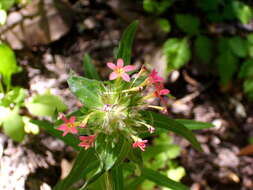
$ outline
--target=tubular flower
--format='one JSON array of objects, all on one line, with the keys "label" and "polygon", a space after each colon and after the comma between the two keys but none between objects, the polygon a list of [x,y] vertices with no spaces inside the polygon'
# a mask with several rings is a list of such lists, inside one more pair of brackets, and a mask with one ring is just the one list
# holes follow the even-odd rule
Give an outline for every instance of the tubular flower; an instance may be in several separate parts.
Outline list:
[{"label": "tubular flower", "polygon": [[138,147],[143,151],[145,151],[146,143],[149,141],[147,140],[142,140],[134,142],[132,146],[134,147],[132,148],[137,148]]},{"label": "tubular flower", "polygon": [[85,148],[85,150],[86,150],[92,146],[93,146],[94,140],[95,142],[95,137],[97,136],[94,135],[90,135],[92,136],[80,136],[79,138],[81,142],[80,142],[79,146]]},{"label": "tubular flower", "polygon": [[149,82],[152,84],[156,84],[160,82],[162,83],[164,80],[163,78],[157,75],[158,73],[154,68],[149,75]]},{"label": "tubular flower", "polygon": [[124,66],[123,58],[122,60],[121,58],[117,60],[117,65],[113,64],[114,63],[109,62],[108,61],[107,66],[114,71],[110,74],[109,79],[111,80],[115,80],[115,79],[120,77],[127,82],[130,82],[130,78],[128,74],[126,72],[132,71],[136,69],[135,66],[131,65]]},{"label": "tubular flower", "polygon": [[63,115],[65,114],[60,114],[60,118],[64,121],[64,124],[60,125],[57,129],[57,130],[64,131],[63,136],[66,136],[68,133],[77,134],[78,132],[77,128],[76,130],[75,121],[75,116],[71,116],[69,120]]}]

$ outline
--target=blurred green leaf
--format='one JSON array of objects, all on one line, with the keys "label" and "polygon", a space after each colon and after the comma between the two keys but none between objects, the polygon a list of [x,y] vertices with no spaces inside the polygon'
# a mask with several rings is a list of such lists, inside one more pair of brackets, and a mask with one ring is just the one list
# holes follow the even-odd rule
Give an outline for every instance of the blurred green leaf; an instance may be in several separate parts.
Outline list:
[{"label": "blurred green leaf", "polygon": [[205,11],[213,11],[217,10],[219,5],[222,1],[223,0],[198,0],[197,3],[198,6]]},{"label": "blurred green leaf", "polygon": [[63,141],[68,145],[74,148],[74,149],[79,151],[80,149],[79,145],[78,147],[79,141],[79,139],[71,134],[69,134],[63,137],[62,135],[62,131],[56,130],[53,124],[47,121],[43,120],[32,120],[32,124],[33,123],[44,129],[46,129],[44,130],[53,136],[58,138],[62,140]]},{"label": "blurred green leaf", "polygon": [[67,107],[64,103],[60,98],[60,97],[53,95],[49,93],[44,93],[46,94],[39,95],[35,95],[30,102],[26,103],[26,107],[27,107],[30,113],[36,116],[54,116],[55,112],[62,112],[66,110],[67,108]]},{"label": "blurred green leaf", "polygon": [[199,33],[199,30],[200,22],[198,18],[198,17],[193,16],[189,14],[176,14],[176,16],[175,18],[177,26],[183,31],[191,35],[195,35]]},{"label": "blurred green leaf", "polygon": [[1,0],[0,3],[0,8],[6,10],[10,9],[14,4],[15,4],[16,0]]},{"label": "blurred green leaf", "polygon": [[249,59],[249,60],[244,61],[241,67],[240,68],[239,77],[242,78],[253,77],[253,59]]},{"label": "blurred green leaf", "polygon": [[168,70],[178,69],[180,68],[189,61],[191,57],[191,53],[188,42],[187,38],[180,39],[176,38],[171,38],[166,41],[163,46],[163,52],[166,57],[168,66]]},{"label": "blurred green leaf", "polygon": [[235,0],[231,2],[232,4],[232,6],[234,13],[239,20],[240,20],[242,24],[248,24],[253,17],[253,15],[252,10],[250,6],[241,1],[239,1]]},{"label": "blurred green leaf", "polygon": [[18,66],[17,66],[15,54],[13,50],[8,46],[5,44],[0,43],[0,58],[1,56],[0,63],[0,74],[2,75],[3,81],[7,88],[7,90],[8,92],[11,86],[11,76],[21,70],[20,69]]},{"label": "blurred green leaf", "polygon": [[135,35],[137,28],[137,27],[139,23],[138,21],[134,21],[126,28],[122,36],[120,41],[118,50],[117,51],[116,59],[122,58],[124,60],[124,64],[127,65],[129,65],[131,61],[131,55],[133,43]]},{"label": "blurred green leaf", "polygon": [[201,61],[204,63],[209,63],[211,60],[213,52],[213,45],[211,39],[210,40],[207,36],[199,35],[196,40],[195,43],[195,51],[197,56],[200,60]]},{"label": "blurred green leaf", "polygon": [[182,119],[176,119],[174,120],[180,123],[186,127],[187,129],[192,130],[199,130],[209,128],[214,127],[214,125],[210,123],[205,122],[201,122],[192,120]]},{"label": "blurred green leaf", "polygon": [[239,57],[246,57],[247,55],[247,44],[245,40],[238,36],[234,36],[236,37],[232,37],[229,41],[229,44],[231,49],[233,53]]},{"label": "blurred green leaf", "polygon": [[184,168],[182,167],[175,167],[177,168],[172,168],[168,170],[167,175],[170,179],[177,181],[179,181],[184,177],[186,173]]},{"label": "blurred green leaf", "polygon": [[94,65],[93,63],[92,65],[92,62],[91,57],[87,54],[85,54],[83,58],[83,65],[84,69],[85,77],[89,79],[93,79],[100,80],[99,74],[98,74]]},{"label": "blurred green leaf", "polygon": [[153,125],[158,128],[161,128],[166,129],[170,131],[172,131],[179,135],[180,135],[185,138],[197,149],[201,151],[202,150],[201,147],[193,133],[183,125],[180,123],[164,115],[158,114],[154,112],[148,111],[147,111],[143,113],[147,120],[153,120]]},{"label": "blurred green leaf", "polygon": [[143,7],[146,12],[152,13],[158,15],[159,15],[165,12],[174,2],[174,0],[163,0],[159,1],[153,0],[143,0]]},{"label": "blurred green leaf", "polygon": [[84,103],[85,107],[90,108],[99,107],[104,106],[99,98],[98,94],[102,87],[102,83],[96,80],[91,80],[83,77],[77,76],[73,76],[73,75],[69,77],[67,82],[70,88],[70,89],[81,102]]},{"label": "blurred green leaf", "polygon": [[163,175],[156,171],[146,168],[142,168],[142,175],[147,179],[156,183],[157,185],[170,188],[177,190],[189,190],[189,188],[188,188],[182,184],[178,182],[172,180],[168,178],[164,175]]},{"label": "blurred green leaf", "polygon": [[161,30],[167,33],[169,33],[171,30],[171,26],[169,20],[162,18],[161,17],[158,21],[159,27],[160,25]]},{"label": "blurred green leaf", "polygon": [[22,118],[17,112],[18,111],[10,111],[5,117],[3,121],[3,130],[5,134],[14,140],[18,142],[21,142],[24,138],[25,134],[24,129],[24,124]]},{"label": "blurred green leaf", "polygon": [[217,59],[218,69],[220,79],[220,83],[223,85],[227,85],[232,79],[232,78],[235,73],[237,69],[238,60],[237,59],[229,50],[225,50],[222,54],[219,55]]},{"label": "blurred green leaf", "polygon": [[243,84],[243,88],[245,93],[248,95],[249,99],[251,99],[252,101],[253,97],[253,79],[251,78],[247,79],[246,79]]},{"label": "blurred green leaf", "polygon": [[126,184],[124,188],[124,190],[133,190],[137,189],[137,188],[145,179],[144,177],[140,176],[139,176],[135,178],[131,180],[132,179],[130,179],[125,182]]}]

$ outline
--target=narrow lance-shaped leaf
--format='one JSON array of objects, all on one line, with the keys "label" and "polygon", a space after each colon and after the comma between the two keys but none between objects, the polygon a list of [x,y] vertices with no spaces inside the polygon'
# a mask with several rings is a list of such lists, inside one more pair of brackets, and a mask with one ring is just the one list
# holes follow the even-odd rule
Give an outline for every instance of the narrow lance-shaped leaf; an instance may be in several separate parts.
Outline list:
[{"label": "narrow lance-shaped leaf", "polygon": [[158,172],[151,169],[146,168],[142,168],[142,173],[143,177],[144,177],[149,180],[155,182],[157,185],[170,188],[176,190],[189,190],[189,188],[178,182],[172,180],[163,175]]},{"label": "narrow lance-shaped leaf", "polygon": [[118,166],[113,167],[111,171],[110,170],[111,177],[112,179],[111,178],[113,189],[114,190],[123,190],[124,188],[123,170],[122,166],[120,165]]},{"label": "narrow lance-shaped leaf", "polygon": [[183,136],[185,138],[197,149],[201,151],[202,150],[201,147],[193,133],[183,125],[180,123],[166,116],[160,114],[154,113],[156,112],[146,111],[148,112],[143,112],[146,117],[147,120],[153,120],[153,125],[156,127],[166,129],[170,131],[172,131],[179,135]]},{"label": "narrow lance-shaped leaf", "polygon": [[86,77],[90,79],[93,79],[100,80],[99,74],[98,73],[94,65],[93,63],[92,65],[92,62],[91,57],[87,54],[85,54],[83,58],[83,64],[85,76]]},{"label": "narrow lance-shaped leaf", "polygon": [[135,34],[137,29],[138,23],[139,23],[138,21],[134,21],[133,23],[128,26],[124,32],[120,42],[118,51],[117,52],[116,59],[121,58],[123,59],[125,64],[127,65],[130,64],[132,48],[133,43]]},{"label": "narrow lance-shaped leaf", "polygon": [[214,125],[210,123],[205,122],[201,122],[192,120],[184,119],[176,119],[174,120],[181,124],[185,126],[183,127],[185,127],[190,130],[199,130],[209,128],[214,127]]},{"label": "narrow lance-shaped leaf", "polygon": [[99,163],[95,155],[94,150],[95,149],[91,149],[87,150],[81,150],[78,155],[72,168],[68,176],[64,179],[57,183],[53,190],[57,190],[68,189],[76,182],[85,177],[91,171],[98,167]]}]

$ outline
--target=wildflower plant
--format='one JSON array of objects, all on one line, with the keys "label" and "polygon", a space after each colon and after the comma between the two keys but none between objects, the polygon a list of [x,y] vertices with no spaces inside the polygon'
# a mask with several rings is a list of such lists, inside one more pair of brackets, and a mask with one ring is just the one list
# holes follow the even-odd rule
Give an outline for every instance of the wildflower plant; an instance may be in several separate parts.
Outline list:
[{"label": "wildflower plant", "polygon": [[[82,108],[67,116],[60,114],[60,120],[56,122],[57,127],[53,128],[49,123],[38,123],[52,134],[60,138],[80,152],[77,157],[73,167],[68,176],[55,186],[54,190],[82,189],[113,189],[124,190],[124,183],[123,170],[134,170],[134,175],[139,176],[152,181],[159,185],[175,189],[187,189],[187,187],[170,179],[156,171],[144,167],[142,159],[142,155],[151,143],[151,136],[167,130],[172,131],[188,139],[198,150],[202,149],[191,131],[191,128],[198,129],[210,127],[210,124],[203,123],[186,120],[173,120],[166,116],[155,112],[166,113],[166,96],[170,91],[164,87],[164,79],[158,75],[155,69],[150,71],[144,66],[138,68],[130,64],[131,50],[133,39],[137,26],[138,22],[136,21],[129,26],[124,33],[120,43],[116,59],[116,64],[111,62],[107,63],[107,67],[112,71],[109,76],[109,81],[99,81],[97,74],[93,75],[95,72],[88,56],[85,56],[84,63],[90,71],[86,71],[86,78],[72,74],[69,78],[68,82],[70,89],[83,104]],[[159,98],[161,105],[151,105],[149,99]],[[77,186],[76,182],[83,181],[82,185]]]}]

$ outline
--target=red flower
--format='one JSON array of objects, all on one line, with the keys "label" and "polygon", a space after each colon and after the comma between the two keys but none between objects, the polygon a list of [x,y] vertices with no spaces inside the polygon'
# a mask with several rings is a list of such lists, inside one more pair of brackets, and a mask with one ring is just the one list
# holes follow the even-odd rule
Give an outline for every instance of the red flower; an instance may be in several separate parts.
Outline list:
[{"label": "red flower", "polygon": [[92,146],[95,140],[96,135],[92,135],[90,136],[81,136],[79,137],[80,141],[81,141],[79,145],[80,147],[84,147],[85,149],[86,150]]},{"label": "red flower", "polygon": [[121,58],[117,60],[117,65],[114,64],[110,62],[108,63],[107,64],[108,67],[114,71],[110,74],[109,79],[111,80],[115,80],[117,78],[122,77],[122,79],[128,82],[130,82],[130,78],[128,74],[126,72],[132,71],[136,69],[135,66],[129,65],[128,65],[124,67],[123,68],[124,64],[123,59],[121,59]]},{"label": "red flower", "polygon": [[132,146],[134,147],[132,148],[137,148],[138,147],[143,151],[145,151],[146,143],[149,141],[147,140],[140,140],[142,141],[138,141],[134,142]]},{"label": "red flower", "polygon": [[156,84],[160,82],[163,82],[165,80],[163,78],[157,75],[159,73],[154,69],[153,69],[150,74],[149,77],[149,82],[152,84]]},{"label": "red flower", "polygon": [[76,130],[75,121],[75,116],[71,116],[69,120],[63,115],[65,114],[60,114],[61,119],[64,121],[64,124],[60,125],[57,129],[61,131],[64,131],[63,136],[66,136],[68,133],[77,134],[78,132],[77,128]]}]

